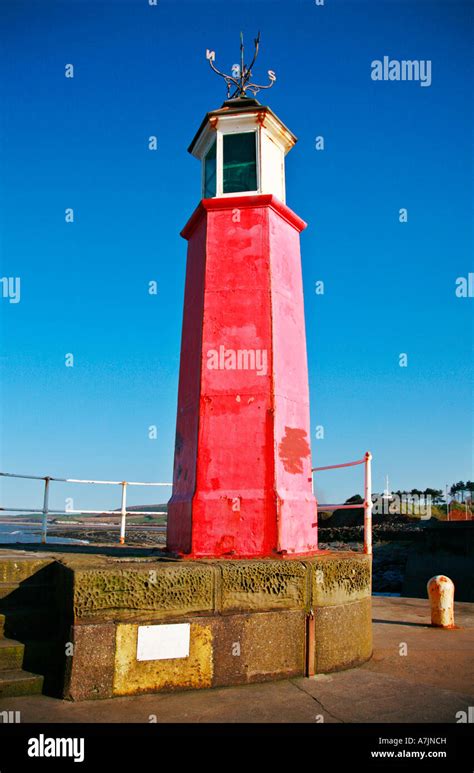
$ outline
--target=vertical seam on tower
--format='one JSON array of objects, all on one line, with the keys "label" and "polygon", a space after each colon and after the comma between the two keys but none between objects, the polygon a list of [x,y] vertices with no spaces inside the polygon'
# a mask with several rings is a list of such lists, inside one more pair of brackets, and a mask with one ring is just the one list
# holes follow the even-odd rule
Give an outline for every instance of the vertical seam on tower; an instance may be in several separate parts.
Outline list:
[{"label": "vertical seam on tower", "polygon": [[273,499],[276,516],[276,549],[280,551],[280,534],[281,524],[280,509],[278,501],[277,489],[275,476],[276,472],[276,465],[275,461],[276,449],[275,426],[275,384],[274,361],[274,328],[272,268],[270,236],[272,207],[267,205],[265,208],[265,219],[264,240],[266,241],[265,248],[265,252],[268,256],[269,270],[269,283],[268,287],[269,297],[270,322],[270,409],[272,414],[271,431],[271,438],[272,452],[271,456],[272,472],[271,478],[273,489]]},{"label": "vertical seam on tower", "polygon": [[194,489],[191,501],[191,553],[194,553],[194,524],[193,511],[194,499],[198,483],[198,475],[200,464],[200,457],[199,450],[200,446],[201,408],[202,382],[203,337],[204,333],[204,317],[206,284],[206,270],[208,249],[209,217],[209,210],[203,208],[204,226],[205,230],[204,243],[203,274],[203,278],[201,302],[201,324],[199,348],[200,352],[198,388],[198,403],[197,410],[198,414],[197,425],[196,450],[195,478]]}]

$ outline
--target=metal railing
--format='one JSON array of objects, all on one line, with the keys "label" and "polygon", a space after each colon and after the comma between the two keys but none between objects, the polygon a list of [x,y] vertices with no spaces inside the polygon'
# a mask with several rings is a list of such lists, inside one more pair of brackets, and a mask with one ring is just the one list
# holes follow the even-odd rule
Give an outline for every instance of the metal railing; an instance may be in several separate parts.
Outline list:
[{"label": "metal railing", "polygon": [[[157,515],[157,511],[141,510],[127,510],[127,486],[162,487],[172,487],[172,483],[152,482],[88,480],[59,478],[48,476],[37,476],[0,472],[0,477],[15,478],[44,481],[43,506],[40,510],[32,507],[22,508],[0,507],[0,512],[37,513],[42,514],[41,539],[42,543],[46,545],[48,525],[48,515],[69,515],[73,514],[102,515],[120,515],[120,536],[119,541],[121,545],[125,544],[126,522],[127,515]],[[57,510],[49,507],[49,500],[50,486],[51,482],[98,485],[117,485],[122,487],[120,511],[116,510],[89,510],[79,509]],[[364,552],[372,555],[372,490],[371,467],[372,455],[368,451],[362,459],[341,464],[312,468],[311,473],[364,464],[365,468],[364,495]],[[342,509],[360,509],[360,504],[318,504],[318,511],[324,511]]]},{"label": "metal railing", "polygon": [[[171,483],[151,482],[121,481],[69,479],[46,476],[34,476],[0,472],[0,477],[39,480],[44,480],[43,506],[40,510],[33,507],[22,508],[0,507],[0,512],[37,513],[42,514],[41,542],[46,545],[48,525],[48,515],[65,515],[76,514],[99,515],[120,515],[120,537],[119,541],[121,545],[125,544],[126,521],[127,515],[157,515],[157,511],[137,510],[127,510],[127,486],[173,487]],[[120,511],[116,510],[77,510],[73,509],[57,510],[49,507],[50,482],[57,482],[79,484],[115,485],[122,486]]]},{"label": "metal railing", "polygon": [[[364,464],[365,468],[364,491],[364,501],[363,505],[364,511],[364,553],[372,556],[372,512],[373,508],[372,497],[372,483],[371,468],[372,454],[367,451],[363,459],[358,460],[341,464],[312,468],[312,473],[327,470]],[[324,511],[344,509],[361,509],[361,504],[317,504],[318,510]]]}]

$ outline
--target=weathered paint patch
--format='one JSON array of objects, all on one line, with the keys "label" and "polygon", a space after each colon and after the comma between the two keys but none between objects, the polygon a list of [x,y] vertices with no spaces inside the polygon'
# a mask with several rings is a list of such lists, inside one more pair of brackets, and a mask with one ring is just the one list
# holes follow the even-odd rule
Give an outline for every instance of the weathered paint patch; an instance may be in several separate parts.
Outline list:
[{"label": "weathered paint patch", "polygon": [[189,657],[185,658],[151,661],[140,661],[136,660],[138,633],[138,624],[119,624],[117,628],[113,691],[113,695],[126,695],[163,690],[207,688],[212,686],[213,666],[212,650],[213,644],[212,629],[208,623],[192,622],[191,629]]},{"label": "weathered paint patch", "polygon": [[303,459],[307,458],[310,454],[310,448],[307,439],[307,432],[303,429],[292,428],[285,426],[285,435],[279,444],[279,455],[285,469],[288,473],[297,474],[303,472]]}]

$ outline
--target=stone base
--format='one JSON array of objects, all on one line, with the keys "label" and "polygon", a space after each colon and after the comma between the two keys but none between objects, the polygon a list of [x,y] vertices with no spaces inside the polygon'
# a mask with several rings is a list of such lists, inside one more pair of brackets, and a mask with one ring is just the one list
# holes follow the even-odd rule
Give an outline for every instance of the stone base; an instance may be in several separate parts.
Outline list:
[{"label": "stone base", "polygon": [[[66,615],[72,614],[69,639],[73,646],[67,659],[63,696],[74,701],[151,692],[233,685],[333,671],[351,667],[370,659],[372,651],[371,613],[371,558],[360,553],[323,553],[306,560],[251,560],[189,561],[164,559],[120,560],[94,556],[61,556],[59,593]],[[138,630],[143,626],[190,625],[189,654],[185,657],[144,660],[137,660]]]},{"label": "stone base", "polygon": [[[50,552],[44,558],[10,550],[0,560],[0,626],[6,636],[24,644],[24,668],[44,676],[44,689],[47,694],[78,700],[153,692],[235,685],[335,671],[357,665],[370,658],[372,650],[371,605],[371,558],[362,554],[322,552],[306,559],[186,560],[152,556],[148,558],[116,557],[79,552]],[[164,634],[189,633],[189,650],[178,652],[174,645],[164,654],[160,648]],[[136,646],[145,626],[152,626],[151,635],[157,639],[144,660]]]}]

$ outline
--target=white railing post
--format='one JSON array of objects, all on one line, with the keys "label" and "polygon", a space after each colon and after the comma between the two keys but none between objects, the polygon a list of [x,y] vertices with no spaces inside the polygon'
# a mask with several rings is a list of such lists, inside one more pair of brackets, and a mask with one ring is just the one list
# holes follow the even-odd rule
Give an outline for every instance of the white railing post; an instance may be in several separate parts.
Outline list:
[{"label": "white railing post", "polygon": [[46,544],[47,540],[47,521],[49,502],[49,488],[50,478],[46,476],[45,481],[43,504],[42,517],[42,527],[41,540],[42,544]]},{"label": "white railing post", "polygon": [[370,452],[365,453],[365,475],[364,498],[364,553],[372,556],[372,511],[373,507],[372,498],[372,487],[371,464],[372,456]]},{"label": "white railing post", "polygon": [[123,481],[121,484],[122,488],[121,509],[121,515],[120,538],[120,544],[123,545],[125,544],[126,515],[126,492],[127,482]]}]

